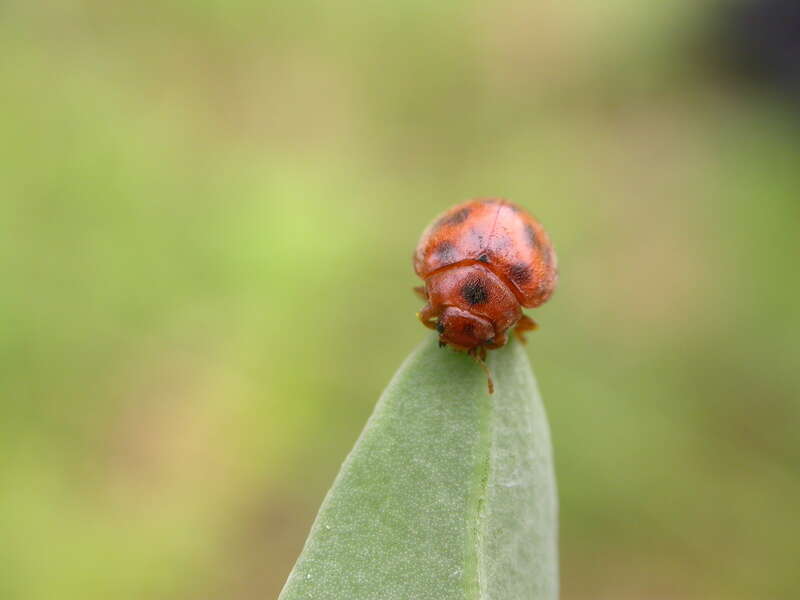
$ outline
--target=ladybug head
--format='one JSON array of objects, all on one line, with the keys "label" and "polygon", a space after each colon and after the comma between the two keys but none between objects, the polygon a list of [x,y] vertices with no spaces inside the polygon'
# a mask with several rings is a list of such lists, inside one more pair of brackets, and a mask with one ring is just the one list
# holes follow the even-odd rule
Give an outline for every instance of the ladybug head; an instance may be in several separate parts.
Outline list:
[{"label": "ladybug head", "polygon": [[484,344],[495,336],[494,328],[490,322],[467,311],[451,306],[444,309],[439,318],[437,329],[440,335],[440,343],[448,344],[460,349],[472,349]]}]

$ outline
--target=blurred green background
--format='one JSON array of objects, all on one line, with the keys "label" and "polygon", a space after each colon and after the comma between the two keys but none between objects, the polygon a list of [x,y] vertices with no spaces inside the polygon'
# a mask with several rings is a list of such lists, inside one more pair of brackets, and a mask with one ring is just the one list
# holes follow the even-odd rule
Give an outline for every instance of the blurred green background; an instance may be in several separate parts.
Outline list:
[{"label": "blurred green background", "polygon": [[559,252],[562,283],[552,302],[533,313],[542,326],[528,346],[551,418],[561,496],[563,599],[796,599],[799,587],[800,477],[799,395],[800,115],[797,104],[728,76],[715,57],[718,5],[693,0],[582,2],[339,2],[7,0],[0,5],[0,394],[0,599],[275,599],[304,541],[317,507],[386,382],[426,332],[417,322],[410,255],[423,228],[441,209],[474,196],[506,196],[533,211],[547,226]]}]

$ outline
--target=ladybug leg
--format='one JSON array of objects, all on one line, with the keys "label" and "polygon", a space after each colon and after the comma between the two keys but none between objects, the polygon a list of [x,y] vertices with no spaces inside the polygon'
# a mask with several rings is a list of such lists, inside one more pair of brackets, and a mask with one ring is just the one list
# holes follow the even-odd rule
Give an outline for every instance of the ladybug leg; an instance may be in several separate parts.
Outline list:
[{"label": "ladybug leg", "polygon": [[508,340],[506,331],[496,336],[485,344],[485,348],[490,349],[496,349],[505,346]]},{"label": "ladybug leg", "polygon": [[422,300],[426,300],[426,302],[428,298],[427,294],[426,289],[424,286],[418,286],[413,288],[413,290]]},{"label": "ladybug leg", "polygon": [[526,343],[525,332],[528,331],[532,331],[538,329],[537,323],[532,319],[526,315],[523,315],[518,322],[516,328],[514,332],[516,338],[522,343]]},{"label": "ladybug leg", "polygon": [[487,384],[488,392],[490,395],[494,393],[494,382],[490,371],[485,362],[486,358],[486,353],[487,351],[485,345],[469,349],[467,354],[472,357],[484,371],[487,377]]},{"label": "ladybug leg", "polygon": [[417,318],[421,321],[423,325],[431,329],[436,329],[436,325],[435,320],[437,315],[435,313],[432,307],[428,304],[426,304],[421,311],[417,313]]}]

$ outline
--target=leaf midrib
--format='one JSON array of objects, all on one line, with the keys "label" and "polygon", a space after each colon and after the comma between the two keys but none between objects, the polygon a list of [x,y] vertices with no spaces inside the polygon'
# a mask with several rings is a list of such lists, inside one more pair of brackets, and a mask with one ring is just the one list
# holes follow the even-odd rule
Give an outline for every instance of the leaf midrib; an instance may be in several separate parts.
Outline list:
[{"label": "leaf midrib", "polygon": [[483,600],[483,554],[482,550],[483,542],[486,492],[489,481],[491,460],[492,440],[491,405],[492,399],[488,395],[481,399],[479,422],[480,428],[472,486],[470,519],[466,526],[471,533],[469,537],[470,544],[466,554],[467,568],[465,598],[472,600]]}]

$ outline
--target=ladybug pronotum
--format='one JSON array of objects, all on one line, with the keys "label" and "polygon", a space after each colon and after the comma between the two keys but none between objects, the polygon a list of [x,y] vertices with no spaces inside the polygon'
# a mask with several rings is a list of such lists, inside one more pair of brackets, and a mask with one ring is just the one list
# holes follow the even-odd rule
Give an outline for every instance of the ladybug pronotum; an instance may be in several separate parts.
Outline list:
[{"label": "ladybug pronotum", "polygon": [[472,200],[455,206],[436,219],[423,233],[414,255],[414,269],[426,284],[414,289],[427,303],[417,315],[425,326],[438,331],[440,346],[450,345],[457,350],[468,352],[482,364],[487,350],[501,347],[506,344],[508,332],[513,327],[518,338],[524,342],[523,332],[537,328],[535,322],[522,313],[522,308],[534,308],[547,301],[555,289],[558,276],[556,255],[546,232],[538,221],[518,206],[502,199]]}]

